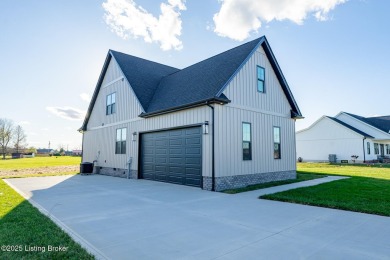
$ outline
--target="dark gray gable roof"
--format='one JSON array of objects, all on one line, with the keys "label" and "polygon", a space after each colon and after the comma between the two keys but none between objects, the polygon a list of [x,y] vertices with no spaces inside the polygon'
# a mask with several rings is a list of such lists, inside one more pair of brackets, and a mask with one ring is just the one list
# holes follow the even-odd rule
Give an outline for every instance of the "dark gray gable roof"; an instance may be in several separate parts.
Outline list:
[{"label": "dark gray gable roof", "polygon": [[224,52],[195,64],[181,70],[164,78],[161,82],[146,113],[151,113],[167,109],[173,107],[177,107],[183,104],[189,104],[217,97],[218,93],[231,77],[247,58],[260,42],[260,38]]},{"label": "dark gray gable roof", "polygon": [[85,130],[94,105],[111,58],[115,59],[133,90],[145,112],[140,115],[142,117],[147,117],[182,109],[217,102],[223,104],[231,101],[222,93],[231,80],[261,44],[265,52],[288,100],[291,107],[291,116],[299,119],[302,115],[278,64],[265,36],[254,40],[229,50],[181,70],[161,64],[136,57],[111,50],[109,51],[101,73],[81,130]]},{"label": "dark gray gable roof", "polygon": [[345,113],[355,118],[383,131],[387,133],[389,133],[390,129],[390,116],[372,117],[364,117],[348,113],[344,112]]},{"label": "dark gray gable roof", "polygon": [[155,92],[162,78],[168,75],[179,71],[179,69],[168,66],[133,56],[116,51],[110,50],[110,52],[114,57],[131,86],[141,104],[145,111],[146,111]]},{"label": "dark gray gable roof", "polygon": [[371,138],[375,138],[373,136],[369,135],[362,131],[361,131],[358,129],[345,123],[346,122],[343,122],[336,118],[327,116],[327,118],[328,118],[334,121],[347,128],[348,128],[353,131],[365,137]]},{"label": "dark gray gable roof", "polygon": [[271,64],[277,76],[285,94],[292,108],[292,117],[301,117],[302,115],[297,105],[286,81],[267,41],[265,36],[259,38],[229,50],[202,61],[163,78],[145,114],[140,115],[146,117],[149,115],[157,114],[162,111],[168,111],[172,109],[188,105],[197,104],[208,101],[213,100],[221,101],[223,103],[229,102],[228,97],[224,96],[222,92],[224,91],[227,85],[260,45],[262,45]]}]

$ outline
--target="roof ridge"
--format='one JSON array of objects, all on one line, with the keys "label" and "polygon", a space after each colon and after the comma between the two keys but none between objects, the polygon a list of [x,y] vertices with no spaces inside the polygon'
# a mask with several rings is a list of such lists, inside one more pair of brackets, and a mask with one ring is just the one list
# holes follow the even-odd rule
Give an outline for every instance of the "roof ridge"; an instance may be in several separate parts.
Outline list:
[{"label": "roof ridge", "polygon": [[164,64],[154,61],[143,58],[133,55],[117,51],[110,49],[109,48],[109,52],[116,53],[123,55],[129,56],[137,59],[152,63],[163,66],[178,70],[180,71],[181,70],[175,67]]}]

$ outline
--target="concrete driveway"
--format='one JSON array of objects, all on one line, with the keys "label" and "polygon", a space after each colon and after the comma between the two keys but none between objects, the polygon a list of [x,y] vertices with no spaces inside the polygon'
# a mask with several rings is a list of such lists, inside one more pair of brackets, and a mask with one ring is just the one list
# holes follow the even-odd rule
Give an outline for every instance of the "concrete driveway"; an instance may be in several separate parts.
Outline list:
[{"label": "concrete driveway", "polygon": [[74,238],[100,258],[117,259],[390,259],[390,218],[372,215],[256,199],[256,192],[251,192],[252,196],[245,194],[231,195],[206,191],[196,188],[143,180],[131,180],[95,175],[90,176],[68,176],[12,179],[6,180],[10,184],[67,230]]}]

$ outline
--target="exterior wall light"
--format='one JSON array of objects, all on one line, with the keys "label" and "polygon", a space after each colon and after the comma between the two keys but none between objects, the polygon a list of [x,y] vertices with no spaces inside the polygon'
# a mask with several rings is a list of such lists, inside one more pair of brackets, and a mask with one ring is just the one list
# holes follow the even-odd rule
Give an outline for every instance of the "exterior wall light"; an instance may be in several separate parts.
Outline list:
[{"label": "exterior wall light", "polygon": [[203,132],[204,134],[208,134],[209,132],[209,121],[205,121],[203,125]]},{"label": "exterior wall light", "polygon": [[138,133],[134,132],[132,134],[132,141],[135,142],[136,140],[137,134]]}]

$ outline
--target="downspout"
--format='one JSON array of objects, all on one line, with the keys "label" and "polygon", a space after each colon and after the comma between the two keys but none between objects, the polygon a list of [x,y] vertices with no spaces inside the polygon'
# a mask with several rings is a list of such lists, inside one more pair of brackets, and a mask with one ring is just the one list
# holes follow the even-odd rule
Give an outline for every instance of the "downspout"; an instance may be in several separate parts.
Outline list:
[{"label": "downspout", "polygon": [[215,111],[213,106],[212,106],[208,103],[205,104],[212,109],[212,120],[211,125],[212,123],[212,186],[211,191],[215,191],[215,161],[214,163],[215,155],[215,144],[214,140],[215,135],[214,118]]},{"label": "downspout", "polygon": [[363,162],[364,164],[366,160],[365,155],[365,143],[366,137],[364,137],[363,140],[363,155],[364,159]]}]

